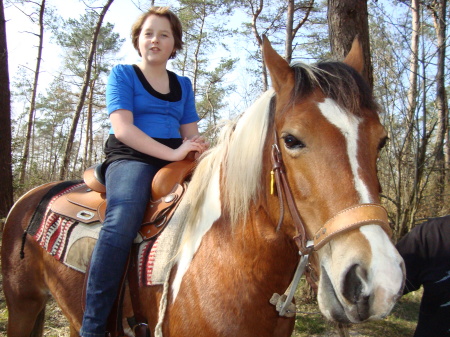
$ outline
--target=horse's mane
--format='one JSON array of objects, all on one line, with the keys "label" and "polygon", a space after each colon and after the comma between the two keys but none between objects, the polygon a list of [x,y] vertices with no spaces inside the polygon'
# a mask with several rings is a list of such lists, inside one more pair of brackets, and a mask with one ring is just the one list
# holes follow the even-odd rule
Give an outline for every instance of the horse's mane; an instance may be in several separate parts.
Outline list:
[{"label": "horse's mane", "polygon": [[[191,206],[187,223],[194,227],[206,194],[207,188],[215,172],[221,169],[221,178],[220,185],[222,189],[221,200],[222,209],[226,209],[233,225],[247,218],[251,203],[255,200],[261,187],[261,179],[263,148],[265,144],[268,126],[272,123],[271,119],[271,101],[275,91],[271,89],[263,94],[238,120],[230,121],[223,127],[217,144],[202,156],[194,174],[189,188],[186,197]],[[376,111],[377,107],[369,87],[362,78],[359,73],[349,66],[340,62],[324,62],[314,65],[307,65],[299,63],[292,66],[295,76],[295,86],[292,91],[291,101],[293,105],[300,99],[306,97],[318,87],[324,92],[325,96],[333,99],[343,108],[350,113],[361,115],[362,108],[366,108],[372,111]]]},{"label": "horse's mane", "polygon": [[265,140],[268,127],[270,101],[274,94],[274,90],[268,90],[237,120],[230,121],[222,127],[219,139],[216,145],[203,155],[193,175],[186,197],[191,206],[190,211],[191,215],[188,219],[188,224],[195,224],[197,215],[204,200],[207,188],[215,172],[221,170],[222,178],[220,182],[224,190],[224,197],[221,201],[222,205],[229,210],[229,215],[233,224],[237,222],[238,217],[246,217],[250,204],[254,199],[258,190],[262,165],[263,148],[265,144]]}]

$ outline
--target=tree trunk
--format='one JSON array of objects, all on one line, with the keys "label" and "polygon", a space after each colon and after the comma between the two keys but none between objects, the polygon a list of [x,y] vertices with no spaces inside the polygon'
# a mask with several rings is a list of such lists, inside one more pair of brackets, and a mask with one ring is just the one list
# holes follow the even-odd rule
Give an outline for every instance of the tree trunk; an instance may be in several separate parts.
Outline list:
[{"label": "tree trunk", "polygon": [[11,101],[9,83],[8,58],[6,31],[6,23],[4,13],[3,0],[1,0],[0,3],[0,135],[1,133],[0,142],[0,172],[0,218],[5,218],[13,204],[13,189],[11,143]]},{"label": "tree trunk", "polygon": [[[314,4],[314,0],[310,0],[308,6],[303,8],[305,10],[305,14],[302,20],[298,22],[294,28],[294,14],[296,10],[295,7],[295,0],[288,0],[286,27],[285,57],[286,61],[290,64],[292,60],[293,46],[293,42],[297,32],[303,25],[307,20],[312,9]],[[299,7],[297,10],[303,9]]]},{"label": "tree trunk", "polygon": [[60,172],[60,180],[64,180],[66,178],[71,156],[72,150],[73,141],[74,141],[78,122],[84,103],[91,76],[92,64],[96,50],[98,36],[101,28],[104,17],[110,6],[114,0],[108,0],[103,8],[96,25],[92,38],[89,54],[86,63],[86,72],[84,77],[83,84],[78,101],[76,109],[72,122],[71,128],[69,134],[69,138],[67,139],[64,157]]},{"label": "tree trunk", "polygon": [[[257,41],[258,45],[261,55],[262,55],[262,39],[258,32],[257,25],[256,23],[258,18],[261,13],[264,6],[264,0],[260,0],[259,3],[258,7],[252,14],[252,22],[251,24],[253,33]],[[264,92],[268,90],[268,77],[267,68],[265,64],[263,57],[262,60],[262,72],[263,92]]]},{"label": "tree trunk", "polygon": [[27,131],[22,156],[20,161],[20,165],[19,184],[22,185],[24,184],[26,175],[26,169],[28,162],[34,119],[35,109],[35,105],[37,93],[38,82],[40,70],[40,66],[42,58],[43,41],[44,29],[44,22],[45,0],[42,0],[40,7],[39,20],[39,35],[38,54],[36,64],[34,80],[33,85],[32,94],[28,116]]},{"label": "tree trunk", "polygon": [[364,63],[363,77],[365,78],[371,87],[373,87],[373,71],[371,61],[369,32],[368,25],[368,15],[367,0],[328,0],[328,21],[329,33],[332,55],[340,60],[344,59],[350,50],[354,39],[358,36],[363,49]]},{"label": "tree trunk", "polygon": [[[437,134],[435,154],[438,176],[436,189],[438,194],[437,199],[437,204],[445,205],[446,185],[448,173],[448,164],[449,158],[445,155],[449,152],[444,150],[444,146],[449,147],[446,143],[446,136],[448,132],[448,107],[445,84],[445,68],[446,46],[446,0],[436,0],[431,4],[431,8],[434,20],[437,38],[437,62],[436,85],[436,106],[438,114]],[[437,209],[436,212],[442,211]]]},{"label": "tree trunk", "polygon": [[193,87],[194,95],[198,94],[198,83],[197,85],[200,66],[199,62],[200,48],[202,47],[202,43],[204,31],[205,22],[206,18],[206,10],[205,6],[203,6],[200,18],[200,27],[198,35],[197,33],[196,47],[194,53],[194,60],[193,83]]},{"label": "tree trunk", "polygon": [[[396,231],[399,239],[408,232],[413,222],[413,212],[416,207],[418,189],[420,188],[421,179],[418,175],[422,170],[417,169],[421,167],[418,161],[419,157],[413,158],[414,152],[412,148],[414,127],[416,126],[415,119],[418,97],[417,77],[418,79],[419,49],[420,17],[420,5],[419,0],[411,0],[411,6],[412,28],[411,35],[409,76],[409,87],[407,95],[408,106],[407,107],[405,124],[406,132],[404,144],[399,154],[399,163],[398,196],[399,206],[397,210],[396,221]],[[415,159],[413,164],[416,168],[414,170],[414,184],[408,187],[404,180],[410,179],[402,174],[411,170],[405,170],[410,164],[411,158]],[[426,140],[422,138],[422,143]]]},{"label": "tree trunk", "polygon": [[88,105],[86,121],[85,143],[84,150],[83,167],[82,165],[83,171],[92,165],[93,138],[93,109],[94,91],[96,79],[92,79],[90,84],[90,88],[88,98]]},{"label": "tree trunk", "polygon": [[286,31],[285,53],[285,57],[286,61],[290,64],[292,59],[293,45],[292,47],[294,37],[293,35],[293,31],[294,7],[294,0],[288,0],[287,10]]}]

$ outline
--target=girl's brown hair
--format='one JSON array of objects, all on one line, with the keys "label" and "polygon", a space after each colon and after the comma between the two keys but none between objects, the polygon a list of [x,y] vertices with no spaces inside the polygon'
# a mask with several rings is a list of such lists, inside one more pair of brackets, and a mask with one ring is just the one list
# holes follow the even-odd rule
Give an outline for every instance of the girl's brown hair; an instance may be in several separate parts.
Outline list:
[{"label": "girl's brown hair", "polygon": [[170,57],[171,58],[175,57],[177,51],[182,49],[183,44],[182,37],[182,27],[181,22],[177,16],[167,7],[153,7],[139,17],[133,25],[131,31],[131,37],[134,48],[138,51],[140,57],[142,56],[139,50],[139,42],[138,42],[142,27],[146,19],[151,15],[155,15],[167,18],[170,23],[174,40],[174,51]]}]

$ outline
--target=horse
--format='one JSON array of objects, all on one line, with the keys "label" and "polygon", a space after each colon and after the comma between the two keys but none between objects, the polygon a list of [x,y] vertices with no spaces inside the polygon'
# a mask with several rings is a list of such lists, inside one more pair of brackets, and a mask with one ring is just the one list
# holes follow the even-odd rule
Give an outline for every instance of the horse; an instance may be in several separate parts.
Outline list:
[{"label": "horse", "polygon": [[[184,234],[170,274],[169,286],[143,287],[139,289],[140,308],[152,331],[159,328],[162,336],[233,337],[289,337],[294,329],[295,315],[282,316],[270,302],[273,294],[281,294],[289,287],[301,259],[311,255],[310,267],[316,276],[317,297],[320,310],[328,320],[344,323],[359,323],[383,318],[388,315],[402,293],[405,278],[404,263],[391,241],[386,212],[379,204],[380,185],[377,176],[377,157],[388,136],[378,117],[379,108],[361,74],[363,63],[361,47],[357,39],[343,62],[331,61],[310,65],[299,63],[290,66],[273,48],[268,40],[264,37],[263,56],[270,74],[273,88],[264,93],[240,117],[223,128],[218,143],[204,154],[194,172],[185,196],[189,206]],[[55,183],[50,183],[34,189],[20,198],[10,212],[3,231],[2,262],[3,287],[9,314],[7,333],[9,337],[39,335],[42,331],[44,307],[51,293],[70,323],[70,336],[78,336],[82,317],[82,287],[84,275],[58,262],[31,239],[26,242],[24,260],[19,258],[23,234],[40,200]],[[164,308],[160,299],[167,296]]]}]

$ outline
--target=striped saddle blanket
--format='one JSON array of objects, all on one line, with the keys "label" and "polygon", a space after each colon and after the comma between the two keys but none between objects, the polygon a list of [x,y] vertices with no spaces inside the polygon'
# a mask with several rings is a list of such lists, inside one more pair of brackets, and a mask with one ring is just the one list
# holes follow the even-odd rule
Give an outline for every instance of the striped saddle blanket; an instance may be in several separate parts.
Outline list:
[{"label": "striped saddle blanket", "polygon": [[[100,217],[90,217],[90,212],[86,213],[88,221],[81,218],[64,215],[58,212],[58,200],[76,190],[85,187],[84,183],[78,182],[57,184],[49,193],[50,197],[44,198],[33,217],[29,227],[28,232],[39,244],[43,248],[56,259],[71,268],[85,273],[102,225]],[[137,259],[139,276],[139,282],[140,286],[162,285],[171,269],[171,262],[178,249],[183,231],[188,208],[182,200],[165,228],[160,234],[149,239],[141,231],[136,237],[135,244],[139,246],[138,254],[132,258]]]}]

